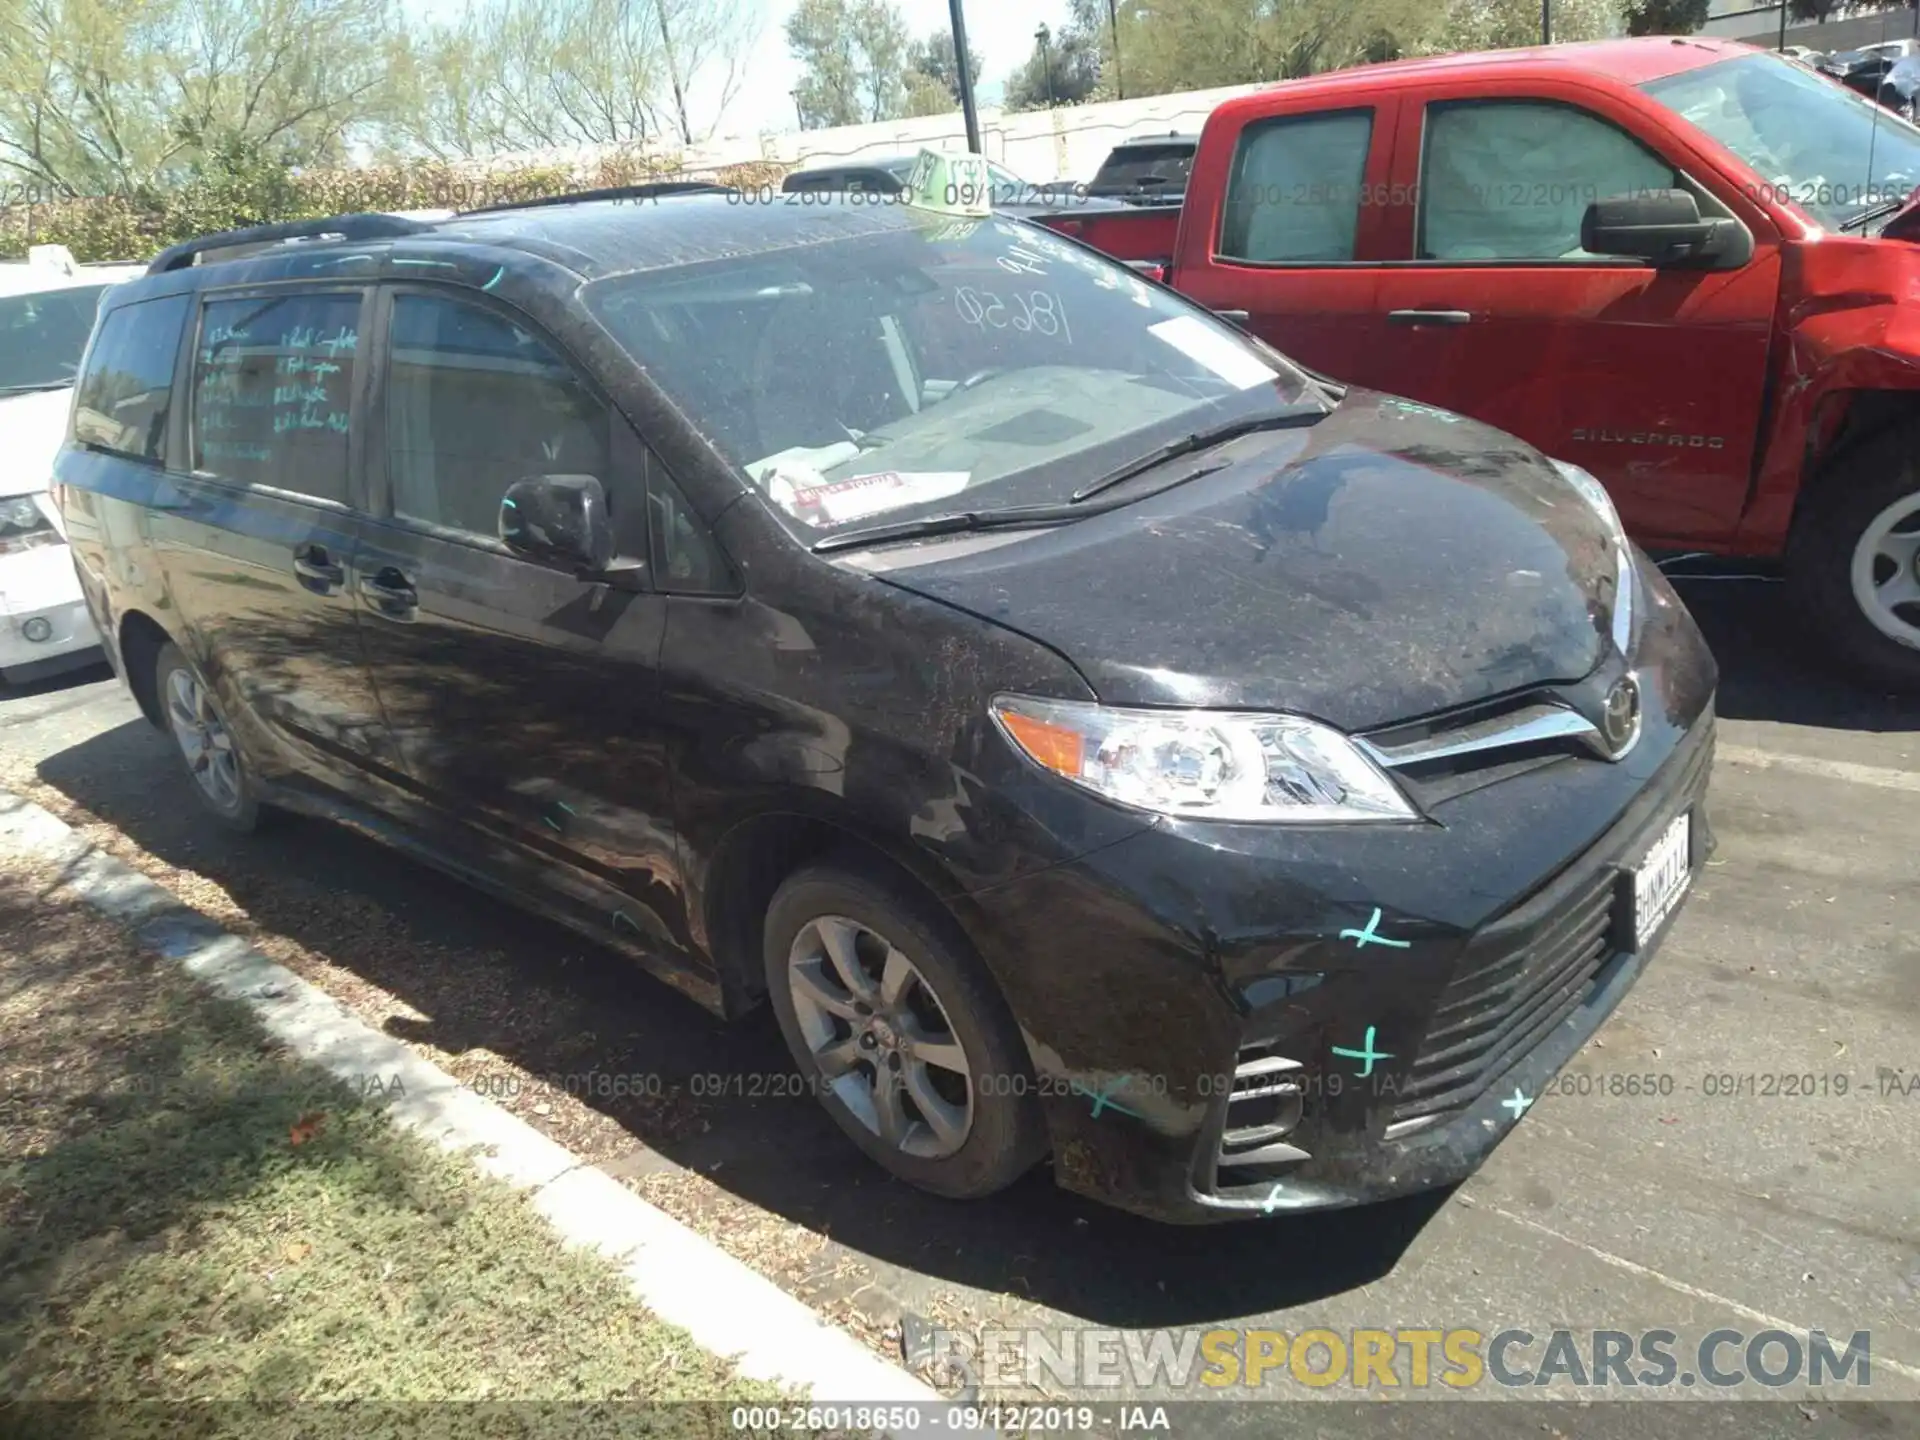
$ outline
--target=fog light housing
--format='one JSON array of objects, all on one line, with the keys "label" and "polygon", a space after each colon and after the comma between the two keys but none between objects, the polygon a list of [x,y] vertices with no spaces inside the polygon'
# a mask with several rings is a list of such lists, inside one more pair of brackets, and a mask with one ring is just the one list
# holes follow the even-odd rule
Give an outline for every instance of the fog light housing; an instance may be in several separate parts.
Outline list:
[{"label": "fog light housing", "polygon": [[22,635],[28,642],[41,643],[48,641],[52,636],[53,628],[49,620],[41,616],[35,616],[23,622],[21,628]]}]

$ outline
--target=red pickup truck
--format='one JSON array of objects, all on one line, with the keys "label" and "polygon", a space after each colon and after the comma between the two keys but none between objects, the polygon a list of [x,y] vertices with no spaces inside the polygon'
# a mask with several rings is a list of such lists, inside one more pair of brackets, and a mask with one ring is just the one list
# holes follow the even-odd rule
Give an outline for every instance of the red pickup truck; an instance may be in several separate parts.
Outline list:
[{"label": "red pickup truck", "polygon": [[[1598,476],[1633,534],[1648,546],[1786,558],[1789,580],[1825,651],[1884,689],[1920,690],[1920,202],[1920,129],[1794,61],[1729,41],[1647,38],[1383,64],[1286,83],[1223,103],[1205,125],[1166,267],[1166,281],[1308,365],[1340,380],[1414,398],[1497,425]],[[1138,266],[1153,226],[1165,246],[1169,216],[1148,212],[1049,221]]]}]

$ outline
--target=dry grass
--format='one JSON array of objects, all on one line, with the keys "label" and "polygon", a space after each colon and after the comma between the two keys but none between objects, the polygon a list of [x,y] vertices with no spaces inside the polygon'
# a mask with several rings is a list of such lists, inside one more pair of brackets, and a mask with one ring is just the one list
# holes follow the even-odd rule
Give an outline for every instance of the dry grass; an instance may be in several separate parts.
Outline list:
[{"label": "dry grass", "polygon": [[[58,873],[8,858],[0,889],[0,1395],[19,1401],[219,1400],[256,1402],[200,1411],[194,1433],[311,1433],[319,1410],[261,1408],[267,1401],[499,1400],[569,1402],[546,1417],[557,1433],[724,1433],[723,1407],[648,1408],[620,1402],[733,1401],[767,1394],[730,1376],[727,1366],[636,1306],[611,1265],[563,1247],[518,1195],[392,1126],[345,1087],[280,1050],[243,1007],[213,998],[58,886]],[[122,1405],[81,1415],[31,1404],[0,1412],[3,1433],[107,1433],[177,1425],[179,1415]],[[342,1433],[414,1432],[426,1412],[355,1410]],[[543,1433],[540,1411],[501,1409],[502,1433]],[[495,1429],[471,1410],[469,1434]]]}]

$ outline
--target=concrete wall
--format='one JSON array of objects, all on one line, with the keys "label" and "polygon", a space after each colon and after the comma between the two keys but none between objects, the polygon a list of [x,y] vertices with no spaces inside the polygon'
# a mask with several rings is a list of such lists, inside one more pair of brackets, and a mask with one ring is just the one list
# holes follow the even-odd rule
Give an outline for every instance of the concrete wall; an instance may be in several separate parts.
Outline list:
[{"label": "concrete wall", "polygon": [[[1224,100],[1262,87],[1252,84],[1031,112],[981,111],[981,145],[987,156],[1030,181],[1089,180],[1113,145],[1135,136],[1173,131],[1197,134],[1213,109]],[[696,164],[721,164],[753,159],[809,164],[918,149],[921,145],[964,150],[964,124],[958,112],[948,115],[775,135],[698,147]],[[726,153],[708,161],[709,151],[735,152],[745,146],[749,153]]]},{"label": "concrete wall", "polygon": [[[1052,111],[1008,112],[993,107],[980,112],[982,146],[985,154],[1027,180],[1037,183],[1090,180],[1113,145],[1136,136],[1173,131],[1198,134],[1210,112],[1223,100],[1264,87],[1244,85],[1061,108]],[[951,114],[824,129],[744,136],[722,136],[688,149],[681,158],[684,168],[700,173],[720,166],[763,161],[793,166],[912,151],[924,146],[957,151],[966,149],[964,122],[957,110]],[[585,147],[496,157],[495,164],[532,163],[590,164],[596,152]]]}]

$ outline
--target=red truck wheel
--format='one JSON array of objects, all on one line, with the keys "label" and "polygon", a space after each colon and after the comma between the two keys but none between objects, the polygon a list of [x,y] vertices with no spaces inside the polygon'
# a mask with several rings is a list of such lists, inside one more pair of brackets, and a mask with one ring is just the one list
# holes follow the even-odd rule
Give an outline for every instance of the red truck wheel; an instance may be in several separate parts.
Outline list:
[{"label": "red truck wheel", "polygon": [[1920,693],[1920,425],[1897,426],[1850,448],[1833,461],[1814,489],[1791,543],[1788,558],[1789,581],[1800,610],[1821,650],[1867,683],[1892,692]]}]

